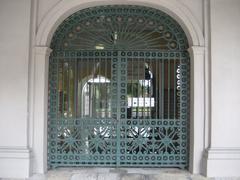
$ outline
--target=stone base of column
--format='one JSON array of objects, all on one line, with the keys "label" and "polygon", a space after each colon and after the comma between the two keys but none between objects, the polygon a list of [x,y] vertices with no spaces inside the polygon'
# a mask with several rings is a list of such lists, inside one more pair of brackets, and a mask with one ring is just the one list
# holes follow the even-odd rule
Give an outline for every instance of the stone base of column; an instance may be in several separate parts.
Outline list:
[{"label": "stone base of column", "polygon": [[12,147],[0,147],[0,177],[3,178],[27,178],[31,176],[31,152],[30,150],[26,148]]},{"label": "stone base of column", "polygon": [[240,148],[211,148],[207,150],[206,150],[204,154],[203,161],[203,172],[205,176],[210,177],[239,177],[240,175]]}]

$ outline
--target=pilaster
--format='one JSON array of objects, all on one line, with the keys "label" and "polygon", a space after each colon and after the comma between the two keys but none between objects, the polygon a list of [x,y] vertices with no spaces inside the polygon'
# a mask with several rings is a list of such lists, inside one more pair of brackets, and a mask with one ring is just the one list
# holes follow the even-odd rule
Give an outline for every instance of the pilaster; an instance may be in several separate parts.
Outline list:
[{"label": "pilaster", "polygon": [[202,156],[204,148],[204,128],[205,124],[204,119],[204,101],[205,97],[204,92],[204,76],[205,72],[204,63],[204,57],[205,47],[201,46],[193,46],[189,48],[189,50],[191,61],[191,67],[190,84],[191,82],[190,91],[191,93],[190,96],[190,148],[189,153],[190,151],[189,168],[190,172],[195,174],[199,174],[201,170],[202,164],[201,165],[202,160]]},{"label": "pilaster", "polygon": [[34,173],[45,173],[47,169],[47,127],[48,95],[48,62],[50,54],[52,50],[50,48],[41,46],[37,46],[36,48],[35,46],[35,54],[34,87],[34,101],[33,116],[34,126],[33,124],[34,129],[33,133],[34,139],[33,144],[34,160],[33,158],[34,164],[33,169]]}]

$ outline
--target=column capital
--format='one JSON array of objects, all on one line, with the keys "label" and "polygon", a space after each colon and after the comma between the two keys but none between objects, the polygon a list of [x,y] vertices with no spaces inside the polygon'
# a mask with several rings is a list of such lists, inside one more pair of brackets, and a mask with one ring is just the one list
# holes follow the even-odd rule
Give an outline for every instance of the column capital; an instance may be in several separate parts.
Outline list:
[{"label": "column capital", "polygon": [[52,51],[52,49],[46,46],[36,46],[34,47],[35,53],[36,54],[43,55],[47,56],[50,56],[50,54]]}]

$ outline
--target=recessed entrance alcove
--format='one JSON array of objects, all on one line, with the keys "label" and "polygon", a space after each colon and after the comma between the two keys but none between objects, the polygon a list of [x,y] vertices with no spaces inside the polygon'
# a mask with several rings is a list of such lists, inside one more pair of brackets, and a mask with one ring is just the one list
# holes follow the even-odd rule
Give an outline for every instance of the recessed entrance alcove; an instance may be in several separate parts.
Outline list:
[{"label": "recessed entrance alcove", "polygon": [[[187,29],[187,20],[180,16],[176,18],[169,15],[172,11],[160,8],[155,8],[139,3],[124,3],[120,5],[116,3],[100,4],[96,6],[84,5],[79,8],[77,4],[68,6],[61,4],[62,10],[62,17],[59,9],[55,11],[55,15],[50,12],[48,18],[42,22],[37,35],[36,60],[36,84],[43,84],[44,89],[38,89],[34,96],[43,94],[44,99],[35,98],[38,105],[42,104],[35,116],[36,122],[35,126],[43,127],[44,132],[39,131],[36,137],[36,163],[33,171],[40,172],[45,172],[47,168],[52,169],[66,167],[83,167],[134,168],[138,167],[147,168],[177,168],[189,170],[193,172],[200,172],[200,163],[203,147],[203,132],[195,130],[195,126],[204,127],[202,115],[196,116],[202,110],[201,106],[203,94],[200,88],[196,88],[203,83],[201,76],[203,67],[199,59],[203,58],[201,38],[196,38],[197,32],[191,28]],[[199,144],[193,146],[193,138],[201,139]],[[201,119],[194,124],[194,119]],[[193,83],[198,80],[198,84]]]}]

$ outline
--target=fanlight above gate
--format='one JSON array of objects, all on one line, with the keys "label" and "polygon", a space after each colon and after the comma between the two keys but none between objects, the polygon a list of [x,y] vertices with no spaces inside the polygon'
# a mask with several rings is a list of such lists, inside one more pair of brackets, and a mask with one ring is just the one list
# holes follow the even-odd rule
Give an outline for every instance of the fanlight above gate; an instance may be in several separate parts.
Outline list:
[{"label": "fanlight above gate", "polygon": [[186,50],[188,47],[188,43],[185,35],[182,29],[175,20],[163,12],[150,8],[135,6],[119,6],[104,6],[85,9],[77,12],[67,18],[59,27],[54,35],[51,46],[52,49],[79,50],[95,50],[93,49],[102,50],[111,50],[115,49],[122,50],[148,50],[146,49],[155,50]]}]

